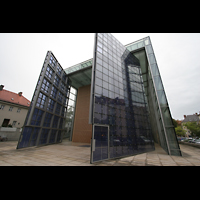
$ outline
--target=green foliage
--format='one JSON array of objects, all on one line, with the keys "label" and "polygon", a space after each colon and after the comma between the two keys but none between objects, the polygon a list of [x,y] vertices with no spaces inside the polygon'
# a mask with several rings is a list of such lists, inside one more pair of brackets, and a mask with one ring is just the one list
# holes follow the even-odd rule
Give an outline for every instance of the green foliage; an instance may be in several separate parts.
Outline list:
[{"label": "green foliage", "polygon": [[184,137],[186,133],[186,131],[182,129],[182,127],[181,126],[177,126],[175,129],[177,137],[178,136],[183,136]]},{"label": "green foliage", "polygon": [[191,135],[192,137],[196,136],[200,137],[200,125],[195,122],[188,122],[183,126],[186,126],[188,130],[189,129],[191,131]]},{"label": "green foliage", "polygon": [[176,128],[178,125],[177,121],[176,120],[172,118],[174,127]]}]

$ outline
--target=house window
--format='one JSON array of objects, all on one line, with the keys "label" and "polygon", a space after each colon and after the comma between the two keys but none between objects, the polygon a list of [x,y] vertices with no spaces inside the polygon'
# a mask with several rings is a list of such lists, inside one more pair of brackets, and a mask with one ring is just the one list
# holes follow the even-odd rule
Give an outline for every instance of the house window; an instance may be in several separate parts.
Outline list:
[{"label": "house window", "polygon": [[17,111],[19,114],[21,110],[19,107]]},{"label": "house window", "polygon": [[2,127],[7,127],[9,123],[10,119],[7,119],[5,118],[2,124]]},{"label": "house window", "polygon": [[17,121],[13,121],[12,127],[13,126],[14,127],[15,126]]},{"label": "house window", "polygon": [[13,107],[11,107],[10,106],[9,111],[12,111]]},{"label": "house window", "polygon": [[3,110],[5,106],[6,105],[1,105],[0,108],[0,110]]}]

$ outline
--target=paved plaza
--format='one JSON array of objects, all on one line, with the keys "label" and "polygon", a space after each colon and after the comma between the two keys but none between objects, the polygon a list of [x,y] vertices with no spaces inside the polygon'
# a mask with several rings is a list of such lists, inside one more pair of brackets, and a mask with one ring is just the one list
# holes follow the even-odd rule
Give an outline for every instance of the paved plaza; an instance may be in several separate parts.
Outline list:
[{"label": "paved plaza", "polygon": [[169,156],[159,145],[155,143],[155,151],[150,152],[124,158],[104,161],[98,162],[90,165],[90,145],[83,143],[77,143],[71,142],[66,139],[64,139],[62,143],[51,145],[39,147],[34,147],[16,150],[17,142],[15,141],[0,142],[0,166],[200,166],[200,148],[180,144],[183,157],[173,156]]}]

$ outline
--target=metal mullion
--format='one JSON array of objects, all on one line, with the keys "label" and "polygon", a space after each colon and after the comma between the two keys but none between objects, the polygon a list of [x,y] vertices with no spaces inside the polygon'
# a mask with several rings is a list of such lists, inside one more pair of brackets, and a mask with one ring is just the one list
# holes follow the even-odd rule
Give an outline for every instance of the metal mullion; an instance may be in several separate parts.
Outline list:
[{"label": "metal mullion", "polygon": [[[40,75],[38,79],[37,84],[35,88],[35,90],[31,103],[32,103],[31,108],[31,110],[29,116],[28,115],[25,117],[28,117],[27,124],[27,126],[30,125],[30,122],[32,118],[34,110],[33,108],[37,107],[36,106],[36,102],[37,102],[36,100],[38,99],[39,93],[41,89],[41,87],[45,74],[47,68],[48,62],[49,57],[48,56],[50,52],[48,51],[46,55],[45,60],[43,64],[42,71],[41,69]],[[23,129],[18,141],[18,144],[21,140],[23,136],[23,134],[22,134],[26,125]],[[33,129],[32,130],[32,131],[30,139],[29,140],[28,145],[29,147],[30,143],[32,137]],[[38,83],[40,79],[40,83],[38,85]],[[18,146],[17,144],[17,149],[18,147]]]},{"label": "metal mullion", "polygon": [[96,59],[97,43],[97,33],[95,33],[94,40],[93,58],[92,63],[91,81],[91,88],[90,93],[91,91],[90,98],[89,114],[89,124],[93,124],[94,123],[93,114],[94,105],[93,103],[95,102],[94,91],[95,83],[95,79],[96,63]]},{"label": "metal mullion", "polygon": [[[69,140],[72,141],[73,131],[74,125],[74,121],[76,109],[77,104],[76,100],[77,102],[77,92],[76,94],[75,97],[76,95],[75,102],[75,106],[72,108],[74,108],[73,119],[72,117],[73,121],[72,119],[73,122],[71,122],[71,130]],[[76,89],[76,91],[77,91],[77,90]]]},{"label": "metal mullion", "polygon": [[[44,112],[41,120],[41,128],[38,134],[38,137],[36,142],[36,146],[40,145],[39,144],[40,139],[42,130],[44,128],[43,125],[47,111],[47,108],[50,97],[50,90],[51,92],[50,88],[48,94],[45,94],[45,93],[41,91],[41,87],[40,85],[39,92],[37,93],[41,92],[47,96],[46,103],[44,108]],[[52,84],[51,89],[53,85],[53,81],[55,77],[56,73],[52,66],[50,65],[49,65],[54,72],[51,78],[52,81],[51,82]],[[45,72],[44,75],[43,75],[41,83],[43,82],[45,76]],[[46,72],[48,64],[50,63],[48,62],[46,66],[45,71]],[[49,58],[50,60],[50,56],[53,54],[51,52]],[[51,118],[51,122],[52,124],[52,120]],[[55,58],[54,59],[57,61]],[[49,136],[49,133],[48,134]]]},{"label": "metal mullion", "polygon": [[[27,125],[29,125],[32,118],[33,112],[34,112],[33,110],[35,109],[31,109],[34,108],[36,105],[37,100],[36,102],[37,98],[38,99],[40,91],[41,91],[41,86],[44,78],[48,63],[48,56],[49,52],[47,52],[47,54],[45,58],[44,64],[43,65],[44,69],[42,68],[40,75],[41,75],[43,76],[39,76],[38,80],[38,82],[41,77],[41,79],[39,85],[36,85],[35,91],[36,91],[34,96],[32,97],[35,99],[32,99],[31,103],[33,103],[32,105],[28,120],[27,121]],[[43,73],[42,71],[43,69]]]},{"label": "metal mullion", "polygon": [[[52,117],[51,118],[50,126],[49,126],[50,130],[48,134],[48,137],[47,137],[47,145],[49,143],[50,136],[52,131],[52,128],[51,128],[53,123],[54,116],[53,113],[48,112],[48,113],[52,114]],[[46,112],[47,113],[47,112]]]}]

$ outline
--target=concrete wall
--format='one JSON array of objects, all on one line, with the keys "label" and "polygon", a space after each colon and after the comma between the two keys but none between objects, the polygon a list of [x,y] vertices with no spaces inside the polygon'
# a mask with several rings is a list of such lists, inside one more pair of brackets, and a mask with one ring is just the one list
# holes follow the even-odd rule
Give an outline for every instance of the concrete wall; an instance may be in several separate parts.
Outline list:
[{"label": "concrete wall", "polygon": [[90,85],[87,86],[79,87],[77,95],[76,108],[74,121],[74,125],[72,141],[75,142],[85,143],[89,143],[91,142],[92,132],[92,126],[93,125],[89,124],[89,113],[90,95]]},{"label": "concrete wall", "polygon": [[0,136],[3,137],[7,137],[8,139],[8,141],[18,141],[19,138],[21,133],[21,129],[19,128],[13,128],[1,127],[0,130]]}]

